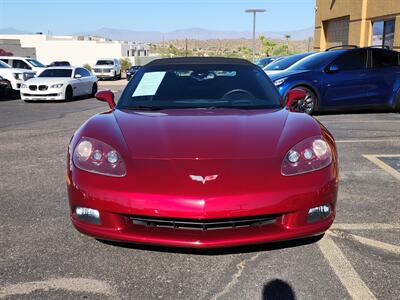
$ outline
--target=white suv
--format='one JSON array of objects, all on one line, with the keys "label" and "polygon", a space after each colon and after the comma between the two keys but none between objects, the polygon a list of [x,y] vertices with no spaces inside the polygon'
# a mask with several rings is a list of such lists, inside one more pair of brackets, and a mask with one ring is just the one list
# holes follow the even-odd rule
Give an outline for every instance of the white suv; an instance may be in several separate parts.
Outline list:
[{"label": "white suv", "polygon": [[4,62],[14,68],[29,70],[35,71],[36,75],[36,76],[46,69],[46,66],[40,62],[35,59],[31,58],[24,57],[6,56],[0,56],[0,60]]},{"label": "white suv", "polygon": [[118,59],[99,59],[93,67],[92,70],[93,74],[96,75],[99,79],[102,78],[121,79],[121,67],[120,63]]},{"label": "white suv", "polygon": [[35,76],[35,72],[30,70],[17,68],[13,68],[7,64],[0,60],[0,76],[3,77],[3,82],[7,82],[7,87],[5,88],[9,91],[13,90],[15,91],[19,91],[23,82]]}]

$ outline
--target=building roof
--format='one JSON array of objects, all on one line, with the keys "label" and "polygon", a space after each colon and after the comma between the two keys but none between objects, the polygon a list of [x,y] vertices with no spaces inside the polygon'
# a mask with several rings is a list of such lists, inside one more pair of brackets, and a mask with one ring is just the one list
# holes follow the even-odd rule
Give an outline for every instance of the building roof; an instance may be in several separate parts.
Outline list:
[{"label": "building roof", "polygon": [[152,61],[147,64],[147,66],[160,66],[173,65],[202,64],[232,64],[241,65],[254,66],[254,64],[247,60],[238,58],[213,57],[179,57],[175,58],[167,58],[157,59]]}]

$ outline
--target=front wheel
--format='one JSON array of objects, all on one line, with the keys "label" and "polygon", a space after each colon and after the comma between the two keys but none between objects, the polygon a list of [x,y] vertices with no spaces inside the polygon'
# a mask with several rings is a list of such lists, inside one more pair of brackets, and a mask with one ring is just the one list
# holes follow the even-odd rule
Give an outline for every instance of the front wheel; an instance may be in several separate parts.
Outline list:
[{"label": "front wheel", "polygon": [[71,86],[67,86],[65,93],[65,101],[69,101],[72,100],[73,96],[73,91]]},{"label": "front wheel", "polygon": [[92,87],[92,90],[90,96],[93,97],[94,97],[97,92],[98,88],[97,84],[95,82]]},{"label": "front wheel", "polygon": [[304,99],[300,100],[296,103],[297,108],[301,111],[306,113],[310,115],[314,113],[318,110],[318,101],[317,97],[313,91],[307,87],[303,86],[299,86],[292,88],[294,89],[298,89],[302,90],[306,93],[306,97]]}]

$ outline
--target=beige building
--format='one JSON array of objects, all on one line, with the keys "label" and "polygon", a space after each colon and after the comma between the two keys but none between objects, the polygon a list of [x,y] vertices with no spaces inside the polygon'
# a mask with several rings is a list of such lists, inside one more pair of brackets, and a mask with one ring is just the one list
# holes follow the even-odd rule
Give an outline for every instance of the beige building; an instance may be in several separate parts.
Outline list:
[{"label": "beige building", "polygon": [[314,41],[315,39],[314,49],[318,51],[322,51],[330,47],[342,45],[356,45],[361,47],[374,45],[379,46],[385,46],[395,50],[400,51],[400,0],[316,0],[315,28]]}]

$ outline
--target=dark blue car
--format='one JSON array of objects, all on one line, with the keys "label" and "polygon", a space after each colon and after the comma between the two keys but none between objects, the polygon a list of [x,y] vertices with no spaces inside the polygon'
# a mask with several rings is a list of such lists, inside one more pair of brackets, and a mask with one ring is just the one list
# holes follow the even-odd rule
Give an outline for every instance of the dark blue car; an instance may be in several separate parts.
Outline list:
[{"label": "dark blue car", "polygon": [[339,49],[322,52],[311,55],[301,60],[286,70],[269,75],[282,96],[284,102],[288,91],[295,88],[303,89],[308,96],[301,102],[302,110],[310,114],[317,111],[361,109],[369,109],[400,110],[400,52],[370,47],[351,49]]}]

